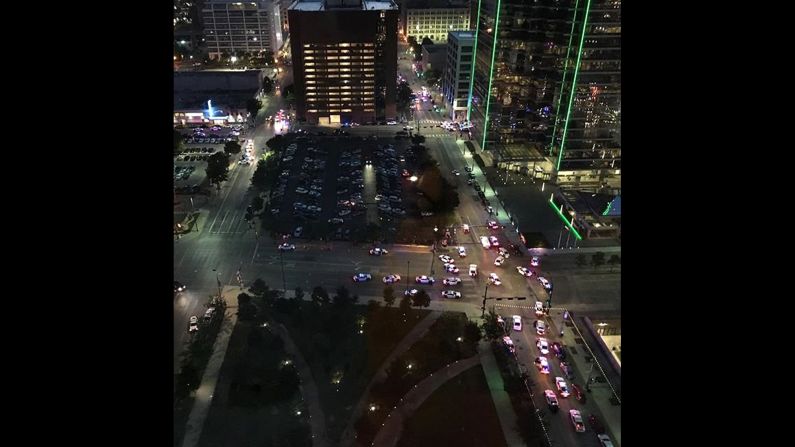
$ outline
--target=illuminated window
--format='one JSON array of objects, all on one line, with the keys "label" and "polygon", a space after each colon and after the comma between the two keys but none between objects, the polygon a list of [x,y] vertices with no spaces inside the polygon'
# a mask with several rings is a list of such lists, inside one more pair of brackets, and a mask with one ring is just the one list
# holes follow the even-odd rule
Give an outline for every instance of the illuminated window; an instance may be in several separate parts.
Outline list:
[{"label": "illuminated window", "polygon": [[331,56],[327,57],[327,60],[336,60],[339,58],[336,56]]},{"label": "illuminated window", "polygon": [[307,66],[314,66],[315,64],[314,62],[310,62],[303,65]]},{"label": "illuminated window", "polygon": [[319,111],[316,109],[310,109],[308,110],[307,111],[307,112],[312,113],[316,113]]},{"label": "illuminated window", "polygon": [[306,81],[306,84],[316,84],[316,81]]},{"label": "illuminated window", "polygon": [[313,72],[317,71],[313,68],[311,69],[305,69],[305,72]]},{"label": "illuminated window", "polygon": [[309,57],[305,57],[305,60],[312,60],[315,58],[311,56],[307,56]]},{"label": "illuminated window", "polygon": [[[349,56],[340,56],[339,59],[342,60],[348,60],[352,58]],[[336,58],[337,57],[333,58],[336,59]]]},{"label": "illuminated window", "polygon": [[317,77],[313,74],[308,74],[304,76],[307,78],[313,78]]},{"label": "illuminated window", "polygon": [[304,54],[313,54],[314,52],[314,50],[306,50],[305,49]]}]

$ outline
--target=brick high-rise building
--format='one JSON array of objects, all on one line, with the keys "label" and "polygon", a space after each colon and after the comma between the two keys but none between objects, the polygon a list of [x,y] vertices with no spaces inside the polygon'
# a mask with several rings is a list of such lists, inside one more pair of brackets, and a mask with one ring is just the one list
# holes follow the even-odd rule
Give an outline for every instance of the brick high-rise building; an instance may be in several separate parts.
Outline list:
[{"label": "brick high-rise building", "polygon": [[288,9],[297,117],[311,123],[366,122],[396,117],[397,37],[398,6],[392,1],[346,0],[297,0]]}]

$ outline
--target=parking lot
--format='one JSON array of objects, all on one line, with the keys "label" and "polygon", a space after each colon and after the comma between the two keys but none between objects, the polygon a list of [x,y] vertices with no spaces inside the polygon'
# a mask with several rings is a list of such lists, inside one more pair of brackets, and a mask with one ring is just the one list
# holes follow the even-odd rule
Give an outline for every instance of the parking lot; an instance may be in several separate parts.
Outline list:
[{"label": "parking lot", "polygon": [[[343,240],[363,240],[396,233],[396,227],[402,218],[411,212],[404,207],[404,191],[409,180],[411,163],[404,158],[411,153],[408,140],[329,136],[325,137],[310,137],[305,135],[289,134],[286,147],[277,155],[279,176],[271,191],[268,213],[273,218],[267,218],[270,228],[280,233],[290,233],[297,237]],[[378,224],[383,231],[375,234],[366,230],[368,224]]]},{"label": "parking lot", "polygon": [[237,141],[242,128],[237,126],[229,127],[214,126],[206,128],[180,129],[179,132],[185,136],[183,152],[175,157],[174,172],[175,190],[176,194],[193,194],[205,192],[206,174],[205,170],[207,159],[213,154],[223,150],[224,144],[228,141]]}]

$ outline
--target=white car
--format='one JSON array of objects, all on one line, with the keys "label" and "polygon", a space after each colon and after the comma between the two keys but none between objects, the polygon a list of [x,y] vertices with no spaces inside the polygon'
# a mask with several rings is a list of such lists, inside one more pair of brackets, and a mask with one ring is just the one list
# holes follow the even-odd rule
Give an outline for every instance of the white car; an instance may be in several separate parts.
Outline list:
[{"label": "white car", "polygon": [[288,251],[295,250],[296,248],[294,244],[290,244],[285,242],[279,245],[278,248],[281,251]]},{"label": "white car", "polygon": [[513,329],[516,331],[521,331],[522,329],[522,321],[521,316],[517,315],[513,315],[512,317],[513,321]]},{"label": "white car", "polygon": [[478,275],[477,266],[476,264],[470,264],[469,267],[469,274],[471,277],[475,277]]},{"label": "white car", "polygon": [[572,423],[576,432],[585,432],[585,427],[584,422],[581,415],[579,411],[575,409],[571,409],[569,412]]},{"label": "white car", "polygon": [[546,326],[543,320],[536,320],[534,324],[534,326],[536,329],[538,335],[543,335],[545,334]]},{"label": "white car", "polygon": [[404,295],[414,297],[418,293],[418,289],[414,288],[416,289],[405,290]]},{"label": "white car", "polygon": [[515,352],[515,347],[512,341],[509,336],[504,336],[503,338],[503,342],[504,344],[511,353]]},{"label": "white car", "polygon": [[447,255],[441,255],[438,257],[444,264],[454,263],[454,259]]},{"label": "white car", "polygon": [[551,411],[556,412],[559,407],[559,403],[556,395],[553,390],[544,390],[545,399],[547,404]]},{"label": "white car", "polygon": [[495,230],[500,228],[500,226],[496,221],[490,220],[492,221],[488,221],[487,224],[489,228]]},{"label": "white car", "polygon": [[387,125],[397,125],[397,122],[393,120],[389,120],[391,121],[387,121]]},{"label": "white car", "polygon": [[540,262],[540,260],[538,256],[533,256],[531,259],[530,264],[535,267],[539,266]]},{"label": "white car", "polygon": [[198,317],[196,316],[191,316],[189,320],[189,329],[188,329],[190,333],[198,331]]},{"label": "white car", "polygon": [[481,236],[480,239],[482,245],[484,249],[488,249],[491,248],[491,242],[490,242],[488,237],[484,236]]},{"label": "white car", "polygon": [[489,283],[493,285],[497,285],[498,286],[502,284],[500,279],[498,275],[495,273],[490,273],[489,276]]},{"label": "white car", "polygon": [[535,314],[539,316],[544,314],[543,306],[543,303],[540,301],[536,301],[534,307]]},{"label": "white car", "polygon": [[445,298],[456,299],[460,299],[461,297],[461,293],[456,291],[448,290],[446,290],[441,292],[441,296]]},{"label": "white car", "polygon": [[498,250],[499,254],[506,259],[510,257],[510,255],[507,249],[503,247],[499,247]]},{"label": "white car", "polygon": [[604,434],[598,434],[597,437],[601,447],[613,447],[613,444],[608,435]]},{"label": "white car", "polygon": [[458,247],[458,253],[460,257],[466,257],[467,254],[466,251],[465,247],[461,246],[462,247]]},{"label": "white car", "polygon": [[546,357],[541,356],[536,358],[535,362],[534,362],[540,373],[545,374],[549,374],[550,372],[549,365],[548,361]]},{"label": "white car", "polygon": [[549,353],[549,347],[548,340],[545,338],[540,338],[538,339],[537,340],[537,346],[542,354],[545,355]]},{"label": "white car", "polygon": [[544,277],[538,277],[538,280],[545,289],[550,290],[552,287],[551,283]]},{"label": "white car", "polygon": [[378,247],[374,248],[369,250],[369,254],[377,256],[384,255],[388,254],[388,250],[383,249]]},{"label": "white car", "polygon": [[424,275],[420,275],[422,276],[417,276],[415,279],[416,283],[425,284],[433,284],[436,280],[432,277],[431,277]]},{"label": "white car", "polygon": [[492,247],[499,247],[500,245],[498,238],[495,236],[490,236],[489,239],[490,243]]},{"label": "white car", "polygon": [[443,283],[445,285],[454,286],[460,284],[462,280],[460,279],[461,278],[455,277],[444,278]]},{"label": "white car", "polygon": [[448,264],[444,264],[444,266],[445,270],[449,273],[455,273],[455,274],[459,273],[460,270],[455,265],[451,263],[446,263]]},{"label": "white car", "polygon": [[501,266],[504,264],[505,260],[503,257],[500,256],[495,259],[494,264],[496,266]]},{"label": "white car", "polygon": [[556,386],[558,390],[562,397],[568,397],[570,394],[568,387],[565,381],[562,377],[556,377],[555,380]]},{"label": "white car", "polygon": [[305,188],[301,187],[297,187],[295,191],[296,193],[301,194],[305,194],[310,190],[308,190]]},{"label": "white car", "polygon": [[454,176],[459,176],[460,174],[461,173],[457,170],[452,170],[452,174],[456,175]]},{"label": "white car", "polygon": [[383,277],[382,281],[387,284],[398,283],[401,279],[400,275],[395,274],[391,274]]},{"label": "white car", "polygon": [[516,266],[517,272],[526,277],[531,277],[532,275],[532,271],[525,267],[521,266]]},{"label": "white car", "polygon": [[470,226],[468,224],[464,224],[463,223],[462,228],[465,234],[470,232]]}]

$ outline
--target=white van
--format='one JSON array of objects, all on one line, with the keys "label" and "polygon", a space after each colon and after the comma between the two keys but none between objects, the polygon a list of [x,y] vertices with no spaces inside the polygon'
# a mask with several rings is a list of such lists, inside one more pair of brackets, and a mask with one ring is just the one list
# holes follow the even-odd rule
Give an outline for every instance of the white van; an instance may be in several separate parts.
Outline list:
[{"label": "white van", "polygon": [[490,249],[491,247],[491,242],[490,242],[488,237],[484,236],[481,236],[480,239],[482,245],[484,249]]},{"label": "white van", "polygon": [[476,264],[470,264],[469,267],[469,274],[471,277],[475,277],[478,275],[477,266]]}]

